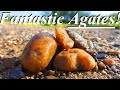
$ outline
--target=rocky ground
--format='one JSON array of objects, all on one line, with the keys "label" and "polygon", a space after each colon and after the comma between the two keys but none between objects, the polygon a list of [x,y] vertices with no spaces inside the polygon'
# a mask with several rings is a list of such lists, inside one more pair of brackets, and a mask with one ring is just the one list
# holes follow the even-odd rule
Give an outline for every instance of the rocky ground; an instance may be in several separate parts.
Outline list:
[{"label": "rocky ground", "polygon": [[[73,31],[77,32],[83,36],[84,38],[92,40],[92,41],[94,45],[94,50],[98,52],[97,56],[96,54],[97,62],[96,68],[90,71],[85,71],[69,72],[59,71],[53,68],[54,69],[50,69],[48,66],[45,70],[38,72],[40,73],[34,74],[30,73],[23,69],[20,64],[20,57],[25,46],[31,38],[33,36],[41,31],[48,32],[54,35],[54,29],[52,26],[51,28],[38,26],[22,26],[7,24],[5,24],[0,26],[0,79],[120,79],[120,51],[119,53],[120,47],[120,30],[83,30],[77,29]],[[111,65],[107,64],[104,63],[104,59],[110,59],[109,62],[113,62],[114,64]]]}]

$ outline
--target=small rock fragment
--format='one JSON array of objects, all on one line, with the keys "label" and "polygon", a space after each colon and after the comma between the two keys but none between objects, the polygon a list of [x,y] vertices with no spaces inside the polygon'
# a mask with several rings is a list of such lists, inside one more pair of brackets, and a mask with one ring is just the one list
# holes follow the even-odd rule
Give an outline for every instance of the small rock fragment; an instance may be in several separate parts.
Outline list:
[{"label": "small rock fragment", "polygon": [[70,37],[70,39],[71,37],[74,42],[75,42],[74,46],[77,48],[83,49],[86,50],[87,48],[87,42],[82,36],[77,33],[73,31],[66,30],[68,34]]},{"label": "small rock fragment", "polygon": [[42,72],[38,72],[37,75],[42,75],[43,73]]},{"label": "small rock fragment", "polygon": [[103,60],[103,63],[106,65],[110,66],[115,65],[115,61],[111,58],[107,58]]},{"label": "small rock fragment", "polygon": [[115,73],[112,71],[107,72],[112,75]]},{"label": "small rock fragment", "polygon": [[119,71],[114,64],[113,66],[111,66],[112,71],[116,73],[117,72]]},{"label": "small rock fragment", "polygon": [[48,77],[47,75],[45,79],[59,79],[57,77],[50,75]]},{"label": "small rock fragment", "polygon": [[97,63],[100,70],[101,69],[105,69],[106,67],[104,63],[100,61],[100,62]]},{"label": "small rock fragment", "polygon": [[100,53],[102,54],[97,54],[96,57],[98,59],[105,59],[107,56],[107,54],[106,54]]},{"label": "small rock fragment", "polygon": [[103,70],[100,72],[105,75],[107,75],[107,72]]},{"label": "small rock fragment", "polygon": [[120,59],[118,58],[113,58],[114,61],[120,61]]},{"label": "small rock fragment", "polygon": [[113,79],[120,79],[120,74],[117,74],[113,76]]},{"label": "small rock fragment", "polygon": [[112,46],[116,47],[120,47],[120,44],[115,44]]},{"label": "small rock fragment", "polygon": [[94,46],[92,41],[85,39],[79,34],[73,31],[67,30],[66,30],[68,34],[70,37],[71,39],[72,37],[72,39],[75,43],[74,44],[75,48],[85,49],[83,50],[87,51],[92,51]]},{"label": "small rock fragment", "polygon": [[66,73],[63,73],[60,75],[65,76],[66,76]]},{"label": "small rock fragment", "polygon": [[54,75],[55,73],[55,71],[51,70],[49,70],[45,72],[46,77],[47,76],[50,75]]}]

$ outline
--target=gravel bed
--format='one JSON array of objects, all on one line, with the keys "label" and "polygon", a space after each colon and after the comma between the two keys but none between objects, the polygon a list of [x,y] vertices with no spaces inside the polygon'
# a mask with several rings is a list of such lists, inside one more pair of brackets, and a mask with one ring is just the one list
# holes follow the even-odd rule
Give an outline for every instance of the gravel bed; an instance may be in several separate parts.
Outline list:
[{"label": "gravel bed", "polygon": [[[100,65],[102,65],[98,67],[98,64],[95,69],[89,71],[85,71],[69,72],[59,71],[53,68],[52,69],[48,67],[44,70],[39,72],[36,74],[30,73],[23,69],[20,64],[20,58],[25,46],[31,38],[33,36],[38,33],[42,31],[52,33],[50,34],[54,35],[54,27],[50,27],[38,26],[22,26],[6,24],[0,26],[0,79],[120,79],[120,54],[107,54],[107,57],[108,57],[112,58],[115,62],[115,64],[110,66],[106,65],[104,67],[101,63]],[[76,32],[83,36],[85,39],[89,39],[93,42],[95,51],[120,51],[120,30],[93,30],[87,29],[89,30],[83,30],[78,29],[74,30]],[[102,62],[104,58],[107,58],[104,55],[99,59],[98,58],[98,62]],[[103,54],[105,54],[104,52]]]}]

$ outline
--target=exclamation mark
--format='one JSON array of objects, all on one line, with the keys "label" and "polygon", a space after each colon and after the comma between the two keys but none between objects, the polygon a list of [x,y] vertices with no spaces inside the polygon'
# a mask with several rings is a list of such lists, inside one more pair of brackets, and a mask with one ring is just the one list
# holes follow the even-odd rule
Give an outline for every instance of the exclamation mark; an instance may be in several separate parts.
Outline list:
[{"label": "exclamation mark", "polygon": [[116,24],[119,24],[120,14],[120,12],[119,12],[117,17],[117,21]]}]

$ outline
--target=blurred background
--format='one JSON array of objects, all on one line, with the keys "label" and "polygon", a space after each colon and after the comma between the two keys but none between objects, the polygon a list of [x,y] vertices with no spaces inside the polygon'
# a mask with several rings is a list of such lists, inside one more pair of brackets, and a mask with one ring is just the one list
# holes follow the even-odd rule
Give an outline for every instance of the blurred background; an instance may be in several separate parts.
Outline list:
[{"label": "blurred background", "polygon": [[70,17],[73,13],[73,15],[77,12],[81,15],[87,15],[85,16],[94,15],[100,15],[98,14],[105,15],[112,15],[117,13],[120,12],[120,11],[0,11],[0,15],[2,15],[2,12],[11,12],[12,15],[18,15],[16,16],[25,15],[30,15],[30,14],[42,16],[43,15],[49,15],[55,12],[56,12],[60,15],[70,15]]}]

